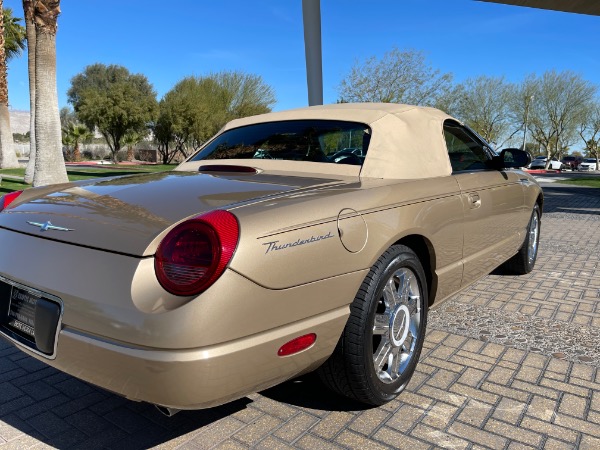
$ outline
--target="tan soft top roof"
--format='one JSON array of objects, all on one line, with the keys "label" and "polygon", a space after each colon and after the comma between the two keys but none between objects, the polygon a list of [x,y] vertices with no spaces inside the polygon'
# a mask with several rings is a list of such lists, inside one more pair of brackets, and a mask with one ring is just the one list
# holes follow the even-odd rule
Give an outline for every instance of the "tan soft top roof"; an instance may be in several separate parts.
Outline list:
[{"label": "tan soft top roof", "polygon": [[366,124],[371,128],[372,134],[366,158],[360,173],[360,177],[379,178],[404,179],[426,178],[451,175],[451,169],[443,133],[443,122],[447,119],[455,119],[437,109],[400,104],[380,103],[342,103],[344,104],[321,105],[259,115],[234,120],[225,125],[221,131],[262,122],[309,119],[354,121]]}]

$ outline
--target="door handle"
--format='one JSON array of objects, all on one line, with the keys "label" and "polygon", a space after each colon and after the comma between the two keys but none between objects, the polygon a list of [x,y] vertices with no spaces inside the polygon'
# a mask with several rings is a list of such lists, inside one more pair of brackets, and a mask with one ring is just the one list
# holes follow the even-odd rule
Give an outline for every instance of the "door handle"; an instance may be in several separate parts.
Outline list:
[{"label": "door handle", "polygon": [[470,208],[473,209],[479,208],[481,205],[481,199],[478,193],[469,193],[468,195]]}]

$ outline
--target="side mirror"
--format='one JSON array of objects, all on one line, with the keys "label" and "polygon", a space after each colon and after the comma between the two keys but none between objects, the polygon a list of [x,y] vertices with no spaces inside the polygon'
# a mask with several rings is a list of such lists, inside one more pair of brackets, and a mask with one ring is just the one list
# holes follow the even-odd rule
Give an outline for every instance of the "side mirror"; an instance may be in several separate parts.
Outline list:
[{"label": "side mirror", "polygon": [[530,164],[532,160],[531,155],[527,152],[519,149],[513,148],[502,149],[498,158],[497,165],[498,169],[509,168],[521,168],[526,166]]}]

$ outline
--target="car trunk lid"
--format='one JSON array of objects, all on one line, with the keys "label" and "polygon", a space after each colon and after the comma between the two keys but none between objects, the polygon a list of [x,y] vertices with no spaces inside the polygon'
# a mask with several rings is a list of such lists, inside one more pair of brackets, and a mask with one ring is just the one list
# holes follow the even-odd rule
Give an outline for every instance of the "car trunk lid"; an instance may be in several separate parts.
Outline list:
[{"label": "car trunk lid", "polygon": [[240,174],[232,173],[215,173],[166,172],[162,173],[127,176],[81,182],[24,191],[20,198],[0,215],[0,227],[44,238],[131,255],[144,256],[148,254],[148,247],[164,230],[185,219],[215,209],[227,209],[237,205],[317,187],[345,184],[348,180],[321,177],[276,175],[265,173]]}]

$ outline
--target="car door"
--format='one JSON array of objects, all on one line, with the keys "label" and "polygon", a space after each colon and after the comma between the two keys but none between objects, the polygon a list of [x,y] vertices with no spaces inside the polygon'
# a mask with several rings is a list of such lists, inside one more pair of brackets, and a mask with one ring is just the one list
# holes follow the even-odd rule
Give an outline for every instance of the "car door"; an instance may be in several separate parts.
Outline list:
[{"label": "car door", "polygon": [[492,271],[503,262],[517,252],[524,239],[525,225],[527,221],[524,200],[524,191],[517,171],[492,169],[491,161],[493,154],[483,141],[467,128],[454,121],[446,121],[444,125],[444,134],[454,176],[460,188],[464,215],[463,263],[464,267],[462,285],[467,285]]}]

